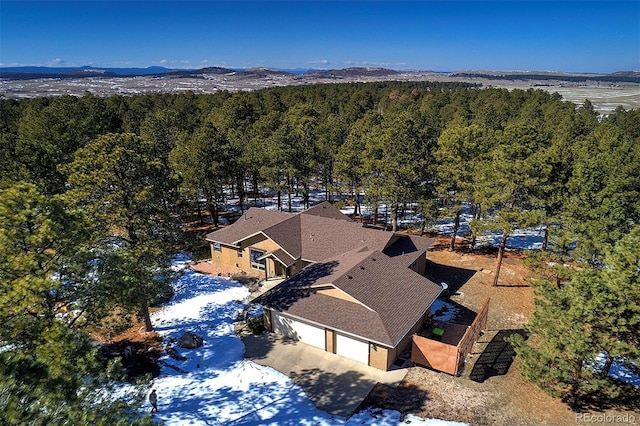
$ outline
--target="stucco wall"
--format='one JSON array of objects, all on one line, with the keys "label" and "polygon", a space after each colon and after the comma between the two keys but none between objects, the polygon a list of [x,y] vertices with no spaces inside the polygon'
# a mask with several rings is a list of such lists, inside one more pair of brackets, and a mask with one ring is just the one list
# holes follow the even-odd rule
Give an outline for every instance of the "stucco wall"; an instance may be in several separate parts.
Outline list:
[{"label": "stucco wall", "polygon": [[335,333],[334,331],[329,329],[325,329],[325,339],[326,341],[325,346],[325,350],[328,352],[335,353]]},{"label": "stucco wall", "polygon": [[[236,267],[252,275],[265,274],[259,270],[251,268],[250,253],[250,249],[256,249],[266,253],[276,250],[280,247],[273,241],[261,234],[242,241],[240,248],[242,251],[242,257],[238,257],[238,248],[221,245],[221,251],[215,251],[213,242],[210,245],[212,261],[215,264],[231,267]],[[270,273],[269,277],[274,275],[273,266],[267,259],[266,266]]]},{"label": "stucco wall", "polygon": [[390,368],[395,358],[393,355],[395,352],[393,349],[370,343],[369,356],[369,365],[375,368],[386,371]]},{"label": "stucco wall", "polygon": [[231,267],[235,267],[241,269],[245,271],[249,271],[249,259],[248,250],[246,254],[243,251],[243,257],[239,259],[236,248],[222,245],[221,247],[221,251],[215,251],[213,242],[209,245],[211,249],[212,263],[220,265]]}]

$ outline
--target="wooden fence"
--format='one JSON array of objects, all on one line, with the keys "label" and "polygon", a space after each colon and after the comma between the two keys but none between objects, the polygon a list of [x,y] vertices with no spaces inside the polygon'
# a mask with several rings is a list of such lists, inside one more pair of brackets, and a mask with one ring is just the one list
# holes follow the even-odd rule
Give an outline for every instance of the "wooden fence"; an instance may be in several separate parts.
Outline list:
[{"label": "wooden fence", "polygon": [[488,311],[490,299],[488,298],[484,303],[474,320],[456,346],[432,339],[416,335],[413,336],[413,341],[411,358],[414,363],[426,366],[436,370],[445,372],[452,375],[459,375],[462,371],[466,356],[470,353],[482,330],[485,329],[488,317]]}]

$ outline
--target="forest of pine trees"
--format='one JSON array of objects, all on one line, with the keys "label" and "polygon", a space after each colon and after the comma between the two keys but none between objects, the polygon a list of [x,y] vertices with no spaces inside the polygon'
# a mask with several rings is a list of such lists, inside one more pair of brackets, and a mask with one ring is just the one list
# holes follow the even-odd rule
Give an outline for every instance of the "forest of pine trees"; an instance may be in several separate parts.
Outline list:
[{"label": "forest of pine trees", "polygon": [[[116,308],[139,313],[149,330],[148,307],[170,295],[169,259],[184,238],[179,229],[187,215],[208,211],[217,226],[219,211],[232,193],[243,208],[262,191],[268,191],[283,207],[285,198],[299,192],[308,206],[311,188],[321,188],[330,202],[346,196],[359,213],[360,192],[372,210],[382,203],[390,208],[390,229],[398,229],[398,215],[404,205],[415,205],[427,222],[443,214],[459,219],[463,204],[474,206],[473,234],[490,230],[502,233],[496,273],[508,234],[518,228],[544,226],[545,250],[530,257],[531,264],[545,271],[533,286],[538,298],[527,341],[514,339],[524,375],[558,397],[598,391],[614,396],[618,387],[606,374],[614,359],[640,364],[640,111],[619,109],[605,117],[598,115],[587,100],[579,107],[543,90],[482,89],[466,84],[415,82],[383,82],[287,87],[248,92],[199,95],[192,93],[99,97],[92,95],[0,101],[0,331],[0,420],[4,423],[33,419],[33,424],[46,424],[42,412],[66,416],[72,424],[113,424],[130,421],[122,406],[91,404],[91,388],[85,378],[109,376],[88,343],[87,331]],[[604,369],[592,369],[595,358],[606,357]],[[455,251],[455,228],[450,247]]]}]

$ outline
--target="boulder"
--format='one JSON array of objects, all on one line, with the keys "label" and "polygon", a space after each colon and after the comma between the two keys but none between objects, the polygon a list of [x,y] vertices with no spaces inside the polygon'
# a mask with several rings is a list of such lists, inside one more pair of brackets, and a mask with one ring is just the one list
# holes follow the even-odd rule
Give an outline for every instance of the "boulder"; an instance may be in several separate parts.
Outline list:
[{"label": "boulder", "polygon": [[192,332],[185,332],[179,340],[178,344],[181,348],[188,349],[193,349],[201,347],[203,345],[203,341],[202,337],[201,337],[196,334]]}]

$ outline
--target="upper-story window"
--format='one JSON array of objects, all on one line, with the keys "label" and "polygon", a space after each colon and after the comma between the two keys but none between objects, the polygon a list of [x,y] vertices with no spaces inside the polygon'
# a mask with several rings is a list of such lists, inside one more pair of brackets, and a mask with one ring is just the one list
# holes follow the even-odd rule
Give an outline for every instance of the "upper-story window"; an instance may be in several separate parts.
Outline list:
[{"label": "upper-story window", "polygon": [[215,252],[221,252],[221,244],[217,242],[214,242],[213,247]]}]

